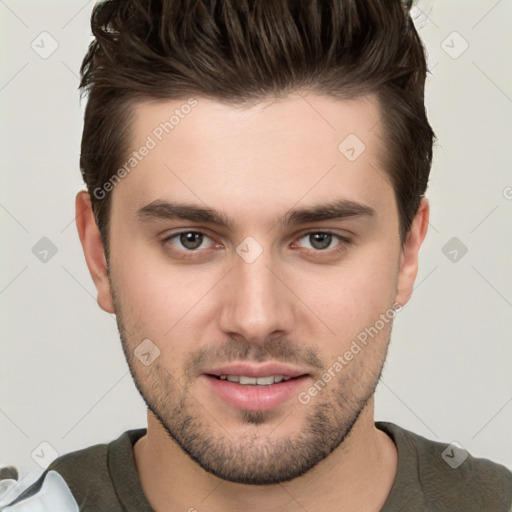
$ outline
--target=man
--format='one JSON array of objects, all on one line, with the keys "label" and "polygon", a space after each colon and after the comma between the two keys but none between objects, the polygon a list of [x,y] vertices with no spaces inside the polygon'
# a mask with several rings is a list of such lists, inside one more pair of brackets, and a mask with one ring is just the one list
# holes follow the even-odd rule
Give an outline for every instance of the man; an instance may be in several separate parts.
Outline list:
[{"label": "man", "polygon": [[[129,431],[110,444],[91,447],[57,458],[36,483],[5,509],[13,510],[44,499],[44,489],[61,508],[88,511],[279,511],[508,511],[512,503],[512,475],[504,466],[470,456],[459,464],[448,465],[441,456],[448,446],[425,439],[390,423],[374,423],[374,394],[385,359],[394,316],[410,299],[418,266],[418,253],[427,231],[429,207],[425,194],[431,164],[434,135],[424,109],[425,54],[406,5],[399,1],[187,0],[113,0],[96,5],[92,17],[93,41],[82,67],[82,90],[88,94],[80,163],[88,191],[77,194],[77,228],[101,308],[116,315],[125,355],[135,382],[148,407],[148,428]],[[449,448],[448,457],[458,458],[457,448]]]}]

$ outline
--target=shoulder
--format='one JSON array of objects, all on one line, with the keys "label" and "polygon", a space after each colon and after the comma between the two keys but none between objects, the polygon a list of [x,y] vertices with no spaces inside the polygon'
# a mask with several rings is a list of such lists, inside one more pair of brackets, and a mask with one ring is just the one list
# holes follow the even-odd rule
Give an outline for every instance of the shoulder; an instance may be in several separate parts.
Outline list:
[{"label": "shoulder", "polygon": [[128,458],[132,457],[133,442],[144,433],[145,429],[125,431],[119,438],[107,444],[99,444],[66,454],[54,460],[47,470],[53,470],[59,473],[67,483],[78,503],[88,505],[84,510],[93,512],[107,510],[121,510],[117,495],[115,484],[112,477],[112,458]]},{"label": "shoulder", "polygon": [[[144,433],[145,429],[126,431],[117,439],[109,443],[95,445],[65,454],[55,459],[37,480],[16,497],[15,502],[23,506],[24,501],[38,499],[38,496],[46,495],[45,486],[56,488],[56,482],[59,486],[58,495],[63,496],[65,489],[76,503],[76,508],[56,508],[52,505],[48,510],[79,510],[83,512],[114,512],[123,510],[118,499],[111,472],[111,461],[112,457],[122,460],[131,457],[133,442]],[[10,478],[12,482],[16,481],[17,475],[13,468],[6,468],[11,471],[2,478]]]},{"label": "shoulder", "polygon": [[101,503],[105,497],[105,494],[111,495],[114,491],[110,483],[108,467],[108,444],[98,444],[79,450],[62,455],[50,464],[48,471],[52,470],[57,472],[64,478],[77,502],[81,505],[86,504],[91,511],[101,510]]},{"label": "shoulder", "polygon": [[396,483],[403,483],[414,487],[429,510],[452,510],[510,512],[512,503],[512,472],[504,466],[484,458],[478,458],[471,455],[462,446],[452,443],[444,443],[430,440],[390,423],[378,422],[376,426],[388,434],[397,445],[399,458]]}]

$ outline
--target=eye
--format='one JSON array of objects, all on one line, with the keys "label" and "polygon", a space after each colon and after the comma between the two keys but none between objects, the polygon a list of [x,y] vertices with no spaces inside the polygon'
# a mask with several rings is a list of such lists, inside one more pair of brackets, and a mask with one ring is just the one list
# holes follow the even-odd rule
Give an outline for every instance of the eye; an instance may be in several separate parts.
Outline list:
[{"label": "eye", "polygon": [[[195,250],[208,247],[208,243],[206,247],[202,247],[202,246],[206,239],[209,239],[209,237],[203,233],[200,232],[190,231],[183,232],[177,233],[168,237],[163,241],[166,243],[168,242],[178,247],[179,250],[183,250],[186,252],[194,252]],[[174,239],[177,242],[173,242]]]},{"label": "eye", "polygon": [[[203,252],[204,249],[213,248],[222,248],[221,244],[212,243],[213,241],[209,236],[202,232],[198,231],[182,231],[166,237],[162,242],[168,249],[172,253],[177,257],[183,258],[192,257],[206,257],[207,252]],[[347,249],[347,245],[350,244],[350,240],[344,236],[328,231],[317,231],[307,233],[300,237],[293,247],[303,247],[314,253],[325,253],[342,252]]]},{"label": "eye", "polygon": [[[312,232],[308,233],[300,238],[299,241],[305,240],[310,245],[305,247],[317,251],[325,251],[338,245],[340,241],[341,242],[349,243],[350,242],[347,238],[337,234],[327,231],[322,231],[318,232]],[[338,244],[332,244],[337,241]]]}]

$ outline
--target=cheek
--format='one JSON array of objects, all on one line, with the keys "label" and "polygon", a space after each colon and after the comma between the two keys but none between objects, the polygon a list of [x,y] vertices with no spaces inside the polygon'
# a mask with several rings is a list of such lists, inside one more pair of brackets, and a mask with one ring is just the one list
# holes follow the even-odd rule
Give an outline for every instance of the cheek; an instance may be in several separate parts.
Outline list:
[{"label": "cheek", "polygon": [[[368,246],[355,253],[327,276],[319,281],[311,281],[309,286],[311,306],[318,315],[335,333],[339,345],[347,344],[366,328],[375,324],[381,314],[389,313],[396,294],[398,255],[396,250],[376,243]],[[303,288],[305,294],[308,287]]]},{"label": "cheek", "polygon": [[132,245],[129,251],[113,251],[111,275],[116,297],[116,308],[121,314],[123,323],[127,332],[127,340],[132,349],[146,338],[156,344],[160,351],[159,359],[160,365],[177,378],[180,378],[181,364],[188,353],[198,346],[204,327],[205,309],[208,304],[208,290],[213,287],[218,276],[206,266],[200,270],[191,266],[176,266],[165,262],[163,258],[150,255],[147,247],[136,248]]},{"label": "cheek", "polygon": [[112,264],[111,272],[112,278],[115,282],[124,308],[129,308],[132,315],[147,326],[152,326],[157,332],[166,326],[165,332],[194,305],[204,292],[205,283],[199,272],[186,265],[172,264],[167,260],[162,248],[156,246],[157,241],[150,244],[141,237],[131,236],[122,232],[118,232],[115,241],[113,237],[111,257]]},{"label": "cheek", "polygon": [[116,273],[116,284],[122,299],[123,310],[130,313],[130,323],[137,326],[138,331],[143,331],[148,337],[152,336],[157,340],[164,340],[174,335],[185,324],[190,324],[192,318],[196,318],[200,309],[200,301],[207,291],[207,282],[199,282],[198,276],[190,272],[180,272],[175,269],[141,269],[132,266],[124,272],[120,270]]}]

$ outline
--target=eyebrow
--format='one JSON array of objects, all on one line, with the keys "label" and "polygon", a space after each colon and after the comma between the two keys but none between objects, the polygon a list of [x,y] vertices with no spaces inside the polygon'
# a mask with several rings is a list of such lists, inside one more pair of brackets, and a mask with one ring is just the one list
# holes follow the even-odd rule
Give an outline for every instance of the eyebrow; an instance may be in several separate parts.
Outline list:
[{"label": "eyebrow", "polygon": [[[136,216],[143,221],[160,220],[185,220],[216,225],[232,230],[235,224],[233,220],[221,212],[210,208],[192,204],[179,203],[163,200],[156,200],[139,209]],[[344,199],[339,199],[308,207],[288,210],[282,218],[274,219],[274,223],[284,226],[292,226],[323,221],[359,217],[371,217],[376,215],[375,210],[369,206],[355,201]]]}]

